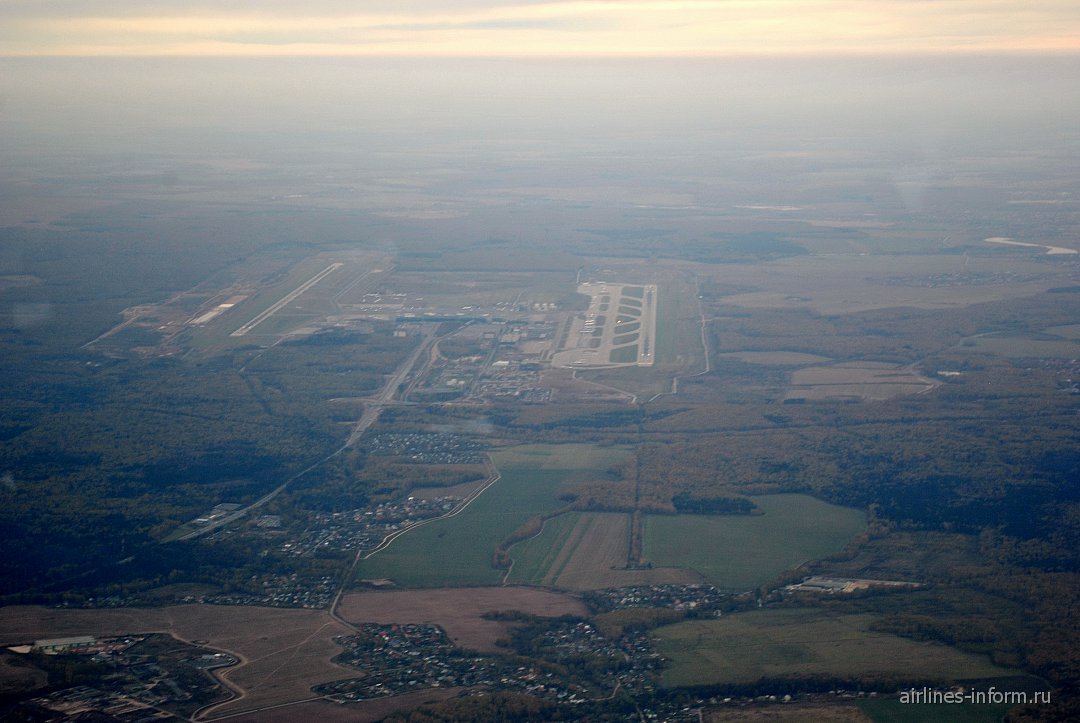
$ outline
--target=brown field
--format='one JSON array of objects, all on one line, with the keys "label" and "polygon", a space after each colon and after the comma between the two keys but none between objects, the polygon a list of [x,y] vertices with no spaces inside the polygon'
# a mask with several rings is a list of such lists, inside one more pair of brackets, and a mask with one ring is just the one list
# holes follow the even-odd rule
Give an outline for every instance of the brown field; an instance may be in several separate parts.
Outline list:
[{"label": "brown field", "polygon": [[466,689],[458,688],[443,688],[418,691],[397,696],[345,704],[339,704],[322,700],[308,701],[231,718],[229,720],[236,723],[292,723],[296,721],[318,721],[322,723],[368,723],[380,720],[399,710],[410,710],[427,703],[440,701],[455,697]]},{"label": "brown field", "polygon": [[0,644],[24,643],[38,639],[82,634],[104,636],[144,632],[164,632],[186,641],[199,641],[213,648],[230,652],[241,659],[241,664],[222,672],[221,677],[241,696],[214,708],[208,717],[212,717],[311,698],[311,686],[355,676],[355,672],[335,665],[330,660],[341,650],[331,639],[350,630],[331,619],[325,611],[200,605],[189,605],[147,609],[69,610],[27,606],[0,607]]},{"label": "brown field", "polygon": [[716,710],[708,712],[703,719],[709,723],[816,723],[820,721],[831,721],[837,723],[869,723],[872,719],[863,713],[853,704],[797,705],[771,706],[759,708],[744,708],[729,710]]},{"label": "brown field", "polygon": [[939,382],[926,378],[903,366],[873,362],[851,362],[800,369],[793,372],[791,378],[793,388],[786,394],[785,399],[804,399],[815,400],[849,398],[868,400],[882,400],[904,395],[923,393],[938,386]]},{"label": "brown field", "polygon": [[43,687],[47,681],[47,676],[45,672],[27,664],[18,655],[4,651],[0,651],[0,691],[11,694],[24,691],[31,691]]},{"label": "brown field", "polygon": [[626,401],[633,396],[617,389],[578,378],[575,370],[567,369],[547,369],[541,375],[541,384],[552,389],[556,398],[562,401],[570,400],[593,401]]},{"label": "brown field", "polygon": [[544,590],[519,587],[492,587],[397,591],[379,591],[352,593],[342,597],[338,610],[339,616],[353,623],[424,623],[440,625],[455,644],[477,651],[498,651],[495,641],[506,636],[511,624],[505,621],[487,620],[482,617],[486,612],[515,610],[539,616],[586,615],[588,610],[578,598],[568,595]]}]

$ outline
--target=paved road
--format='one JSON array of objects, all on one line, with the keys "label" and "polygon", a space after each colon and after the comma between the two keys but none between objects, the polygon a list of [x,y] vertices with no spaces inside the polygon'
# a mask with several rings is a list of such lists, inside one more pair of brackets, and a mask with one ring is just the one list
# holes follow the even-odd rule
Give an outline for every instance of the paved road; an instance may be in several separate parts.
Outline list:
[{"label": "paved road", "polygon": [[494,466],[489,456],[487,463],[488,476],[484,483],[469,495],[463,502],[448,513],[438,517],[426,519],[387,535],[377,547],[366,551],[362,549],[358,550],[351,565],[337,590],[328,610],[330,616],[338,622],[352,629],[358,629],[355,624],[341,617],[337,611],[341,598],[346,592],[355,577],[356,570],[360,562],[369,558],[378,552],[387,548],[396,540],[402,536],[420,527],[454,517],[460,514],[467,508],[482,494],[501,479],[501,475]]},{"label": "paved road", "polygon": [[336,262],[327,267],[255,317],[230,334],[233,337],[240,337],[245,335],[268,318],[286,306],[327,276],[345,264]]},{"label": "paved road", "polygon": [[420,356],[427,350],[435,334],[435,326],[426,329],[420,342],[406,360],[402,362],[378,393],[365,404],[364,411],[347,440],[340,448],[289,478],[273,490],[251,504],[182,536],[177,540],[191,540],[223,527],[263,506],[283,492],[292,482],[308,473],[352,447],[377,420],[386,406],[393,402],[400,386],[404,381]]}]

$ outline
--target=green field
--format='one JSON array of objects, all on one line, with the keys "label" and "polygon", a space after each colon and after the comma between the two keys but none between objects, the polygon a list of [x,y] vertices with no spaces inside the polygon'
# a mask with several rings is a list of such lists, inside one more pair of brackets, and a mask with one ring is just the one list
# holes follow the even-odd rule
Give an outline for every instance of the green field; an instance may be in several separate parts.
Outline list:
[{"label": "green field", "polygon": [[662,281],[656,300],[656,337],[655,344],[656,364],[670,370],[677,370],[681,373],[694,373],[704,369],[704,357],[700,329],[700,308],[695,287],[682,278],[672,278]]},{"label": "green field", "polygon": [[645,519],[645,556],[652,565],[646,572],[625,570],[629,541],[625,515],[594,513],[567,513],[547,521],[542,533],[511,548],[514,566],[510,581],[580,589],[596,589],[664,580],[671,582],[700,579],[699,575],[726,589],[742,591],[766,583],[785,570],[835,552],[865,527],[861,511],[836,507],[802,495],[771,495],[755,499],[764,516],[648,515]]},{"label": "green field", "polygon": [[869,630],[874,617],[869,614],[833,615],[818,608],[758,610],[706,621],[690,621],[656,629],[654,636],[658,652],[672,663],[663,673],[663,684],[670,687],[724,683],[751,683],[761,678],[815,675],[859,678],[898,677],[936,682],[977,678],[1010,677],[1018,672],[993,665],[986,657],[962,652],[941,644],[915,641]]},{"label": "green field", "polygon": [[542,533],[511,548],[514,565],[509,582],[550,586],[572,590],[594,590],[637,584],[696,581],[696,577],[680,571],[626,569],[630,538],[630,516],[624,513],[571,512],[548,520]]},{"label": "green field", "polygon": [[1044,329],[1044,333],[1056,335],[1066,339],[1075,340],[1080,340],[1080,325],[1076,324],[1071,325],[1057,326]]},{"label": "green field", "polygon": [[610,466],[625,459],[629,453],[626,449],[585,445],[531,445],[502,450],[490,455],[502,477],[459,515],[421,527],[399,538],[391,546],[359,564],[357,574],[360,579],[389,578],[406,587],[436,587],[498,584],[503,572],[491,566],[494,547],[532,516],[552,511],[565,504],[555,496],[561,484],[603,474]]},{"label": "green field", "polygon": [[861,701],[858,705],[859,709],[876,723],[1001,723],[1010,706],[1006,705],[974,704],[906,704],[897,699],[879,699],[870,701]]},{"label": "green field", "polygon": [[546,521],[542,534],[512,547],[514,566],[510,581],[540,584],[545,577],[553,573],[557,577],[558,571],[552,571],[551,567],[555,562],[560,551],[567,542],[573,529],[579,523],[582,513],[565,513]]},{"label": "green field", "polygon": [[853,537],[865,529],[865,514],[859,510],[835,506],[805,495],[784,494],[755,497],[754,502],[765,515],[748,516],[650,515],[646,517],[644,536],[644,557],[657,567],[689,567],[695,569],[720,588],[739,591],[751,589],[769,581],[785,570],[839,551]]},{"label": "green field", "polygon": [[962,345],[959,349],[965,351],[970,350],[997,354],[1011,359],[1040,358],[1072,359],[1080,356],[1080,344],[1071,340],[1053,340],[1018,337],[999,337],[993,336],[980,338]]}]

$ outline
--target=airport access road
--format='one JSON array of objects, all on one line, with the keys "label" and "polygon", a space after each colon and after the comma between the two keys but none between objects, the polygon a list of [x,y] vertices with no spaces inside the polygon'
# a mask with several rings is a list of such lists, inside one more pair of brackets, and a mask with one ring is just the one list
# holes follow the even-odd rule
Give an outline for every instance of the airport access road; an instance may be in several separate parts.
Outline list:
[{"label": "airport access road", "polygon": [[286,490],[291,483],[351,448],[377,420],[385,407],[394,402],[395,396],[419,358],[433,342],[436,325],[425,325],[422,337],[416,348],[399,366],[376,395],[366,402],[364,410],[345,443],[335,451],[292,476],[267,494],[245,507],[241,508],[175,539],[182,541],[198,538],[233,522],[268,503]]}]

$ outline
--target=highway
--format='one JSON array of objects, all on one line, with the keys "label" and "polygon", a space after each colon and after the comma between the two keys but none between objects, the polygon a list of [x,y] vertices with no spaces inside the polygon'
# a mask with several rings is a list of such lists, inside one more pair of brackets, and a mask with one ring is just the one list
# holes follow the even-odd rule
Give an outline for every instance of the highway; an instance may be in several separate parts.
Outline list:
[{"label": "highway", "polygon": [[394,402],[394,398],[400,386],[405,380],[418,359],[429,347],[434,337],[436,327],[432,325],[424,331],[423,337],[411,354],[399,366],[376,395],[366,402],[364,410],[345,443],[340,448],[289,478],[273,490],[249,505],[233,512],[175,539],[188,540],[203,536],[232,522],[263,506],[283,492],[291,483],[352,447],[377,420],[386,406]]},{"label": "highway", "polygon": [[345,444],[331,456],[338,454],[353,445],[380,416],[384,407],[394,401],[394,397],[421,355],[427,351],[435,335],[436,326],[432,325],[426,327],[421,341],[410,355],[398,368],[375,397],[369,402],[365,403],[364,411]]}]

